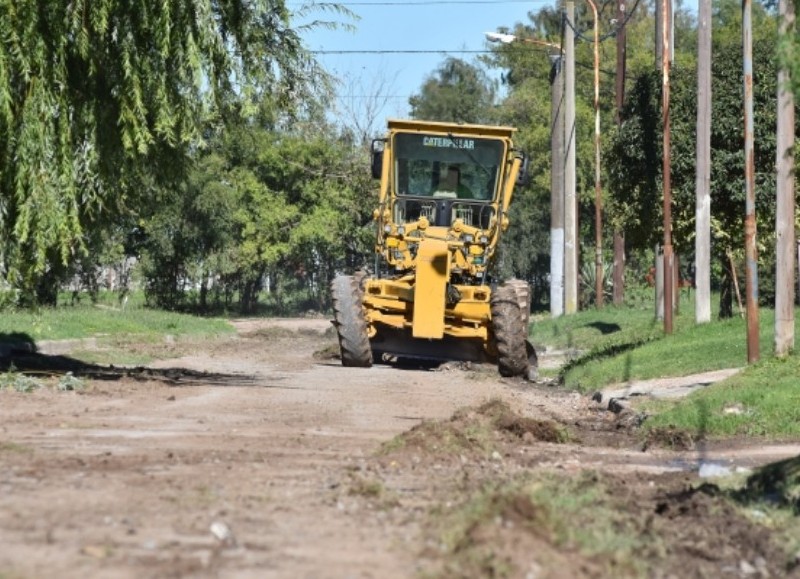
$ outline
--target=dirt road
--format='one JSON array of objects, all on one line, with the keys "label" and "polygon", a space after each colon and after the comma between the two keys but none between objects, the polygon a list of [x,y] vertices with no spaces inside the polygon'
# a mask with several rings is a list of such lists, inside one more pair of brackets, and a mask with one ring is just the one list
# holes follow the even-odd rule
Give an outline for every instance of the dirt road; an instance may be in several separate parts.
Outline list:
[{"label": "dirt road", "polygon": [[[500,479],[528,469],[548,469],[567,474],[596,469],[654,494],[669,480],[692,479],[700,460],[749,466],[800,453],[797,447],[702,449],[680,453],[652,449],[645,452],[626,424],[582,396],[528,383],[501,380],[491,367],[447,368],[431,371],[378,366],[364,371],[342,368],[336,360],[317,355],[335,342],[326,320],[238,321],[238,336],[220,343],[198,344],[189,355],[152,364],[161,371],[147,379],[127,377],[88,380],[85,389],[69,393],[46,388],[29,393],[0,391],[0,578],[79,577],[411,577],[442,568],[428,526],[432,507],[451,504],[469,489],[462,479]],[[447,421],[459,407],[474,407],[499,398],[522,417],[554,420],[578,433],[566,444],[532,441],[529,435],[486,456],[464,452],[453,463],[413,451],[390,458],[375,455],[381,444],[427,420]],[[778,577],[787,567],[762,535],[746,537],[738,545],[719,547],[720,559],[707,569],[751,569]],[[603,575],[590,567],[562,567],[560,574],[540,562],[531,576]]]}]

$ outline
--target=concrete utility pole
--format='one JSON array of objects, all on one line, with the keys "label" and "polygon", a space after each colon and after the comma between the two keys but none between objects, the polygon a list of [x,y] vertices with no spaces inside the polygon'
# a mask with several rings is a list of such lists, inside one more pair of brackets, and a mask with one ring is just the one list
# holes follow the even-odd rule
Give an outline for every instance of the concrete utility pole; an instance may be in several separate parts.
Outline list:
[{"label": "concrete utility pole", "polygon": [[576,313],[578,308],[577,219],[576,174],[575,139],[575,67],[574,36],[575,8],[574,0],[565,0],[567,25],[571,29],[566,31],[564,39],[565,75],[565,91],[566,95],[565,110],[565,145],[566,149],[565,162],[565,217],[564,221],[565,235],[564,282],[565,286],[565,314],[571,314]]},{"label": "concrete utility pole", "polygon": [[[485,32],[485,36],[488,41],[509,44],[518,42],[535,44],[557,49],[559,54],[550,54],[552,66],[550,75],[551,93],[551,236],[550,293],[551,315],[556,318],[564,314],[564,247],[565,239],[564,210],[565,168],[564,142],[565,138],[564,117],[565,104],[563,81],[561,75],[564,52],[562,47],[553,43],[533,38],[520,38],[511,34],[495,32]],[[574,92],[566,96],[566,101],[574,103]]]},{"label": "concrete utility pole", "polygon": [[597,6],[594,0],[587,0],[592,9],[594,20],[594,100],[595,122],[594,141],[595,163],[595,307],[601,309],[604,304],[604,278],[602,248],[602,199],[600,157],[600,141],[601,137],[600,124],[599,77],[599,23]]},{"label": "concrete utility pole", "polygon": [[[794,164],[794,129],[795,123],[794,98],[789,83],[789,72],[783,66],[778,72],[777,127],[777,158],[776,250],[776,281],[775,332],[774,336],[775,354],[782,357],[788,355],[794,347],[795,340],[794,321],[795,233],[795,201],[794,197],[795,183],[793,170]],[[779,0],[779,40],[793,37],[795,32],[795,16],[793,0]]]},{"label": "concrete utility pole", "polygon": [[697,323],[708,323],[711,318],[710,264],[710,184],[711,94],[712,90],[711,79],[711,52],[712,4],[711,0],[699,0],[698,25],[698,60],[696,174],[696,227],[695,250],[695,314]]},{"label": "concrete utility pole", "polygon": [[562,54],[551,55],[552,65],[550,78],[551,88],[551,222],[550,306],[552,318],[558,317],[564,314],[564,170],[564,92],[562,70]]},{"label": "concrete utility pole", "polygon": [[747,339],[747,355],[748,363],[755,363],[760,359],[759,341],[758,282],[756,235],[754,156],[753,79],[752,44],[752,0],[743,0],[742,7],[744,94],[744,119],[745,191],[746,195],[745,220],[745,259]]},{"label": "concrete utility pole", "polygon": [[[664,332],[670,335],[673,331],[673,294],[674,290],[673,277],[673,252],[671,234],[672,221],[671,214],[672,197],[671,192],[671,157],[670,112],[669,108],[670,100],[670,47],[668,27],[662,25],[662,107],[663,129],[663,162],[662,166],[663,178],[663,215],[664,245],[663,249],[664,273],[663,278],[664,282]],[[662,16],[662,23],[668,22],[669,0],[661,0]]]},{"label": "concrete utility pole", "polygon": [[[625,20],[626,16],[624,0],[618,0],[617,22],[616,69],[615,85],[616,107],[616,122],[619,127],[622,123],[625,98],[626,54],[626,31]],[[613,238],[614,242],[613,281],[613,305],[621,305],[624,301],[624,280],[625,262],[624,237],[620,231],[615,230]]]}]

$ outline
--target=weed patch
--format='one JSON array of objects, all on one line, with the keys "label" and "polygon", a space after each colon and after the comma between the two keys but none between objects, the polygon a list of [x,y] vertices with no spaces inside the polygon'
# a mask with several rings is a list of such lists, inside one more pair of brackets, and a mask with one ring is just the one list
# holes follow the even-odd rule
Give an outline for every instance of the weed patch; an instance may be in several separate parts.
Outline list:
[{"label": "weed patch", "polygon": [[349,496],[355,496],[365,498],[375,505],[382,509],[386,509],[394,507],[398,505],[399,501],[395,493],[388,490],[382,481],[372,478],[367,478],[356,475],[352,475],[348,492]]},{"label": "weed patch", "polygon": [[484,487],[450,512],[432,514],[445,556],[445,562],[440,568],[441,576],[481,576],[508,577],[523,576],[538,568],[561,569],[563,576],[636,576],[642,574],[643,566],[636,555],[653,549],[654,538],[641,533],[615,502],[602,480],[595,473],[587,472],[575,478],[545,474],[524,475],[504,484]]},{"label": "weed patch", "polygon": [[775,539],[771,529],[746,517],[731,497],[713,485],[689,488],[683,475],[666,474],[656,476],[640,473],[621,476],[584,471],[572,475],[547,472],[529,472],[502,483],[491,482],[476,490],[452,508],[439,507],[431,511],[429,527],[439,553],[428,552],[436,568],[430,575],[441,577],[519,577],[529,575],[565,577],[652,577],[667,574],[678,577],[707,577],[724,575],[726,570],[753,569],[762,576],[784,576],[789,542]]},{"label": "weed patch", "polygon": [[25,454],[32,453],[33,449],[28,446],[12,442],[0,442],[0,453],[5,452],[19,454]]},{"label": "weed patch", "polygon": [[74,376],[72,372],[68,372],[58,380],[57,387],[58,391],[70,391],[83,390],[86,385],[84,381],[78,377]]},{"label": "weed patch", "polygon": [[10,390],[22,393],[30,393],[43,387],[44,383],[39,380],[15,371],[12,368],[10,371],[0,374],[0,390]]},{"label": "weed patch", "polygon": [[749,503],[758,502],[770,503],[782,508],[787,508],[795,515],[800,515],[800,457],[795,457],[764,466],[747,478],[745,487],[735,494],[738,500]]}]

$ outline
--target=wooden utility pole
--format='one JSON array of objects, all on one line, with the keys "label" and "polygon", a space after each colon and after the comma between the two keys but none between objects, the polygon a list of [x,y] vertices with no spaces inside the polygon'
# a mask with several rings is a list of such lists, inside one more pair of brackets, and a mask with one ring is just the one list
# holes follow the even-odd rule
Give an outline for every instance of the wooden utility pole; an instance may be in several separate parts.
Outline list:
[{"label": "wooden utility pole", "polygon": [[593,10],[594,24],[594,100],[595,122],[594,140],[595,162],[595,296],[595,305],[599,310],[604,304],[604,276],[602,242],[602,191],[601,187],[600,150],[601,131],[600,120],[599,85],[599,26],[598,7],[594,0],[587,0]]},{"label": "wooden utility pole", "polygon": [[[788,355],[794,347],[795,339],[794,301],[795,253],[795,182],[793,170],[794,164],[794,129],[795,123],[794,98],[789,83],[789,74],[785,66],[781,66],[778,72],[777,125],[776,232],[776,281],[775,332],[774,336],[775,354],[782,357]],[[794,37],[795,17],[793,0],[779,0],[779,40]]]},{"label": "wooden utility pole", "polygon": [[711,108],[711,60],[712,0],[699,0],[698,25],[698,67],[697,106],[696,185],[696,227],[695,250],[695,314],[697,323],[708,323],[711,318],[710,264],[710,210],[711,200],[710,196]]},{"label": "wooden utility pole", "polygon": [[[623,110],[625,102],[626,50],[626,29],[625,22],[626,14],[624,1],[618,0],[617,23],[616,68],[615,86],[616,106],[616,122],[619,128],[623,119]],[[613,236],[614,251],[613,268],[613,305],[621,305],[624,301],[624,283],[625,257],[624,238],[621,232],[615,229]]]},{"label": "wooden utility pole", "polygon": [[655,64],[657,70],[661,70],[663,63],[663,0],[658,0],[654,5],[655,40]]},{"label": "wooden utility pole", "polygon": [[745,217],[745,277],[747,332],[747,363],[755,363],[760,359],[759,342],[758,278],[756,235],[757,231],[755,205],[754,146],[753,77],[752,42],[752,0],[743,0],[742,5],[743,68],[744,80],[744,125],[745,189],[746,196]]},{"label": "wooden utility pole", "polygon": [[575,5],[574,0],[565,0],[566,8],[567,28],[564,39],[565,77],[565,145],[566,149],[565,168],[565,213],[564,221],[565,233],[564,264],[565,314],[577,313],[578,307],[578,246],[575,141],[575,62],[574,41]]}]

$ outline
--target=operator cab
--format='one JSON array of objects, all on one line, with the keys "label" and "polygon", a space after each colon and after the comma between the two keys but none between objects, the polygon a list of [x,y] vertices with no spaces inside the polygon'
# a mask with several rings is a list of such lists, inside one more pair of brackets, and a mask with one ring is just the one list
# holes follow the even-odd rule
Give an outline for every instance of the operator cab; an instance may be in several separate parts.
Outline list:
[{"label": "operator cab", "polygon": [[392,168],[393,218],[398,225],[415,221],[424,216],[432,226],[449,227],[457,219],[461,219],[465,225],[482,229],[488,228],[495,211],[494,203],[499,195],[498,168],[505,157],[505,143],[499,139],[472,137],[459,137],[452,134],[444,135],[399,132],[394,135],[394,164]]}]

